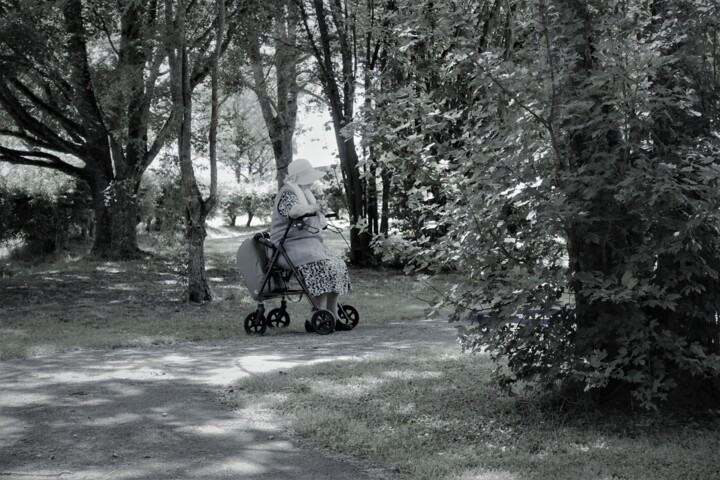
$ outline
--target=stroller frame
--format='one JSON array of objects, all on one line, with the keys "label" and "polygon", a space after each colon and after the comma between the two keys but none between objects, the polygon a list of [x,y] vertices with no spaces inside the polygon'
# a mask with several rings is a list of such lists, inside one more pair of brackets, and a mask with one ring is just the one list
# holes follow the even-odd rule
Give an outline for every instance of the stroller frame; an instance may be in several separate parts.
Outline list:
[{"label": "stroller frame", "polygon": [[[310,320],[305,322],[305,331],[310,332],[315,332],[319,334],[328,334],[336,330],[351,330],[359,323],[359,315],[356,309],[350,305],[345,305],[338,303],[338,322],[333,313],[328,310],[321,309],[317,299],[310,293],[305,281],[283,246],[292,227],[301,228],[315,229],[305,223],[304,219],[317,214],[313,213],[289,220],[280,241],[276,244],[271,241],[267,232],[255,234],[253,239],[270,250],[272,254],[267,262],[262,284],[258,294],[258,305],[256,311],[248,315],[245,320],[244,327],[248,334],[261,334],[265,332],[267,327],[287,327],[290,322],[290,317],[287,311],[287,296],[294,295],[307,296],[312,306],[312,316]],[[281,298],[281,307],[270,310],[265,317],[265,299]],[[283,288],[272,290],[272,278],[281,278]],[[289,269],[280,268],[276,264],[281,255],[287,263]],[[288,283],[294,276],[299,285],[299,289],[288,288]]]}]

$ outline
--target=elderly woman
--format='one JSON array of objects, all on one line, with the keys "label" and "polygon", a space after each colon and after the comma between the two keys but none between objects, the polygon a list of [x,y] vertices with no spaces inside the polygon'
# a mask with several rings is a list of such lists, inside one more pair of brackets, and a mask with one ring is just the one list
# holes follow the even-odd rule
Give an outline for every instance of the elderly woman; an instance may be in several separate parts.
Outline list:
[{"label": "elderly woman", "polygon": [[[320,231],[327,224],[324,215],[309,187],[323,176],[324,172],[314,169],[307,159],[297,159],[288,165],[288,173],[283,185],[279,190],[274,203],[270,232],[270,240],[278,244],[284,233],[289,219],[295,219],[308,214],[317,214],[306,218],[305,222],[310,228],[291,228],[285,241],[284,248],[306,284],[309,292],[317,301],[321,309],[328,309],[337,319],[338,311],[338,297],[351,289],[348,271],[344,261],[325,246]],[[279,265],[287,268],[283,259],[279,258]]]}]

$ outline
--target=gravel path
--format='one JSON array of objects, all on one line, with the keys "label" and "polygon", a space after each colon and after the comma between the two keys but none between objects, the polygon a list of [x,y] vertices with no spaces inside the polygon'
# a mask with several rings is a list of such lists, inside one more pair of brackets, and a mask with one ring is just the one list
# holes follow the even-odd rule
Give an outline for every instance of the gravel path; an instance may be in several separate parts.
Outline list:
[{"label": "gravel path", "polygon": [[444,321],[427,320],[386,325],[359,325],[354,331],[323,335],[291,333],[261,337],[242,343],[190,344],[144,349],[77,352],[25,360],[0,362],[0,478],[25,479],[267,479],[312,480],[329,479],[362,480],[383,477],[382,473],[350,461],[330,457],[322,452],[304,450],[296,446],[272,419],[253,418],[249,413],[232,411],[220,403],[223,390],[240,378],[345,357],[370,356],[414,347],[453,344],[455,337],[454,329]]}]

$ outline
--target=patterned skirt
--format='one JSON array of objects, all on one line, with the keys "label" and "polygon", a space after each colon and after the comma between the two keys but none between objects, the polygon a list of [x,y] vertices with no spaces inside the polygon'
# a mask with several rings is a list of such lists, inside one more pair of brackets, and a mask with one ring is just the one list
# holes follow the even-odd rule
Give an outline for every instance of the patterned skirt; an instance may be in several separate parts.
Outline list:
[{"label": "patterned skirt", "polygon": [[327,293],[332,293],[343,294],[349,292],[351,287],[348,270],[346,265],[340,257],[331,254],[328,259],[313,262],[296,267],[307,285],[309,291],[312,296],[318,296]]}]

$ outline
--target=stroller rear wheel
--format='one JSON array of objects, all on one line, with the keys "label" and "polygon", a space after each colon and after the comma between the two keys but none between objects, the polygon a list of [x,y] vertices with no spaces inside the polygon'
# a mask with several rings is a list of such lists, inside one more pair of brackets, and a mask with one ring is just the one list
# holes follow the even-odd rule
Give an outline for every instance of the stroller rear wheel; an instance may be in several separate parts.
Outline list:
[{"label": "stroller rear wheel", "polygon": [[262,314],[258,315],[258,311],[253,312],[247,316],[244,323],[244,327],[247,334],[262,334],[266,331],[267,325],[266,317]]},{"label": "stroller rear wheel", "polygon": [[317,310],[313,315],[311,319],[311,326],[315,332],[321,335],[325,335],[330,333],[334,331],[336,321],[333,313],[327,310]]},{"label": "stroller rear wheel", "polygon": [[359,314],[357,310],[353,306],[349,305],[338,306],[338,321],[336,327],[339,330],[352,330],[358,324],[359,320]]},{"label": "stroller rear wheel", "polygon": [[290,322],[290,317],[288,313],[284,310],[280,308],[276,308],[271,310],[268,314],[267,319],[267,323],[270,328],[278,327],[279,328],[283,328],[288,326]]}]

